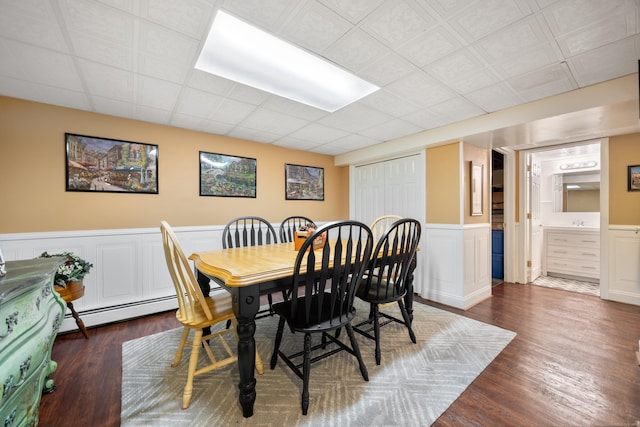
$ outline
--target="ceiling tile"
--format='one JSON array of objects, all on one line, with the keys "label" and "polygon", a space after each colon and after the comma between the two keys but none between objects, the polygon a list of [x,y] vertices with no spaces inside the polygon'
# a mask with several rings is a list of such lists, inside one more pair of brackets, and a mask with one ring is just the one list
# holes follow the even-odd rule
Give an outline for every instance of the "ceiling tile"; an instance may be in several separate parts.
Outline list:
[{"label": "ceiling tile", "polygon": [[93,107],[90,103],[88,98],[84,92],[71,90],[34,83],[8,77],[0,76],[0,87],[3,87],[2,94],[4,96],[25,99],[32,101],[89,111],[93,111]]},{"label": "ceiling tile", "polygon": [[137,120],[138,120],[166,125],[170,123],[171,112],[166,110],[159,109],[141,105],[137,105],[135,109],[135,116]]},{"label": "ceiling tile", "polygon": [[566,57],[570,57],[586,51],[601,47],[610,43],[626,38],[634,33],[635,17],[631,21],[625,14],[617,14],[575,32],[558,37],[559,45]]},{"label": "ceiling tile", "polygon": [[522,76],[511,79],[507,81],[519,95],[528,101],[531,101],[573,90],[577,88],[565,69],[559,63],[545,68]]},{"label": "ceiling tile", "polygon": [[289,134],[299,129],[308,124],[307,120],[298,119],[294,120],[288,117],[284,114],[262,108],[258,108],[251,113],[240,125],[245,128],[264,131],[270,133],[280,136]]},{"label": "ceiling tile", "polygon": [[295,10],[301,3],[296,0],[270,0],[266,2],[263,0],[225,0],[222,9],[226,10],[248,22],[264,29],[279,29],[291,12]]},{"label": "ceiling tile", "polygon": [[533,16],[517,22],[508,27],[478,41],[473,47],[490,63],[495,63],[514,56],[518,57],[530,50],[549,43],[549,39],[541,26],[537,17]]},{"label": "ceiling tile", "polygon": [[424,107],[437,104],[454,97],[455,93],[448,89],[440,83],[436,81],[420,70],[406,77],[387,86],[386,89],[393,94]]},{"label": "ceiling tile", "polygon": [[282,32],[283,35],[286,40],[297,44],[314,52],[321,52],[345,34],[352,28],[349,22],[321,4],[314,2],[308,2],[287,22]]},{"label": "ceiling tile", "polygon": [[633,5],[627,0],[602,1],[598,0],[563,0],[555,3],[544,9],[543,13],[547,20],[551,29],[556,36],[561,36],[584,28],[606,17],[620,13],[625,13],[629,10],[633,11]]},{"label": "ceiling tile", "polygon": [[289,135],[293,138],[306,140],[320,144],[330,142],[347,135],[347,132],[326,126],[316,123],[312,123]]},{"label": "ceiling tile", "polygon": [[[58,21],[49,2],[43,2],[39,0],[26,0],[24,1],[5,1],[2,6],[2,13],[0,13],[0,36],[30,44],[38,45],[42,47],[56,50],[67,54],[69,50],[59,26]],[[18,15],[19,19],[15,19]]]},{"label": "ceiling tile", "polygon": [[355,103],[341,109],[328,116],[320,119],[317,123],[350,132],[357,133],[362,130],[383,122],[389,121],[392,117],[361,104]]},{"label": "ceiling tile", "polygon": [[256,109],[255,105],[237,101],[229,98],[223,98],[214,114],[211,118],[224,123],[240,123],[244,120]]},{"label": "ceiling tile", "polygon": [[134,77],[133,73],[84,60],[79,60],[79,64],[83,74],[88,91],[91,96],[98,96],[131,103],[133,102],[135,97],[134,86]]},{"label": "ceiling tile", "polygon": [[89,2],[85,0],[59,0],[59,4],[64,20],[69,32],[81,36],[89,36],[115,45],[132,47],[134,43],[134,24],[135,18],[131,15],[119,10],[93,2]]},{"label": "ceiling tile", "polygon": [[369,66],[361,70],[360,77],[376,85],[381,87],[411,73],[417,71],[417,67],[401,56],[391,51],[389,54],[383,56]]},{"label": "ceiling tile", "polygon": [[190,64],[192,66],[195,62],[196,55],[200,52],[198,50],[199,44],[198,40],[187,37],[179,33],[151,23],[141,22],[139,26],[139,49],[143,52],[166,60],[177,61]]},{"label": "ceiling tile", "polygon": [[83,87],[72,57],[68,55],[0,38],[0,76],[9,77],[22,80],[28,80],[40,84],[78,91],[82,91]]},{"label": "ceiling tile", "polygon": [[330,59],[357,74],[363,69],[390,51],[372,37],[361,30],[356,28],[340,39],[324,53]]},{"label": "ceiling tile", "polygon": [[161,110],[170,111],[175,107],[180,91],[180,86],[173,83],[144,76],[140,76],[137,80],[138,97],[137,102],[143,106],[156,108]]},{"label": "ceiling tile", "polygon": [[235,138],[242,139],[264,143],[270,144],[274,142],[279,139],[282,135],[273,133],[266,131],[260,129],[248,128],[241,126],[235,126],[227,135]]},{"label": "ceiling tile", "polygon": [[318,146],[319,144],[315,142],[304,139],[295,138],[290,136],[286,136],[279,139],[272,144],[282,147],[287,148],[306,151]]},{"label": "ceiling tile", "polygon": [[540,69],[552,64],[560,61],[554,49],[549,45],[544,45],[522,51],[520,54],[505,57],[497,62],[491,64],[492,68],[504,79],[506,79],[517,76]]},{"label": "ceiling tile", "polygon": [[421,128],[409,122],[399,119],[395,119],[382,123],[362,131],[359,133],[371,138],[375,138],[384,141],[420,132]]},{"label": "ceiling tile", "polygon": [[213,116],[222,102],[224,98],[220,96],[215,95],[191,88],[182,89],[181,97],[175,110],[177,113],[200,118],[213,118]]},{"label": "ceiling tile", "polygon": [[596,83],[602,81],[601,79],[612,79],[634,73],[638,73],[638,58],[640,58],[640,36],[634,36],[569,59],[568,62],[580,87],[585,87]]},{"label": "ceiling tile", "polygon": [[161,25],[177,31],[195,39],[199,39],[205,35],[208,31],[214,10],[213,7],[205,2],[197,0],[165,0],[161,1],[147,0],[140,0],[140,16]]},{"label": "ceiling tile", "polygon": [[433,107],[432,108],[438,111],[439,114],[448,118],[452,122],[461,121],[473,117],[485,114],[486,112],[462,97],[456,97],[446,101]]},{"label": "ceiling tile", "polygon": [[357,24],[363,19],[371,13],[385,1],[383,0],[318,0],[323,4],[342,15],[353,24]]},{"label": "ceiling tile", "polygon": [[275,111],[310,121],[314,121],[330,114],[322,110],[281,97],[277,96],[270,96],[262,105],[262,107]]},{"label": "ceiling tile", "polygon": [[525,101],[514,92],[509,86],[503,83],[499,83],[470,93],[465,94],[465,98],[472,102],[485,111],[489,112],[493,112],[508,108],[517,105],[521,104]]},{"label": "ceiling tile", "polygon": [[473,42],[525,17],[532,12],[525,0],[483,0],[485,1],[476,2],[448,20],[449,24],[463,37],[469,42]]},{"label": "ceiling tile", "polygon": [[397,47],[401,44],[417,36],[431,27],[435,25],[436,21],[421,9],[413,5],[402,0],[396,0],[392,2],[386,2],[373,12],[362,22],[361,27],[365,31],[388,46],[393,47]]},{"label": "ceiling tile", "polygon": [[405,116],[422,108],[408,101],[404,98],[397,96],[384,88],[360,100],[359,103],[369,106],[377,110],[395,117]]},{"label": "ceiling tile", "polygon": [[444,57],[462,46],[455,36],[448,31],[443,27],[438,27],[420,34],[420,35],[397,49],[405,57],[419,67],[423,67],[439,59]]}]

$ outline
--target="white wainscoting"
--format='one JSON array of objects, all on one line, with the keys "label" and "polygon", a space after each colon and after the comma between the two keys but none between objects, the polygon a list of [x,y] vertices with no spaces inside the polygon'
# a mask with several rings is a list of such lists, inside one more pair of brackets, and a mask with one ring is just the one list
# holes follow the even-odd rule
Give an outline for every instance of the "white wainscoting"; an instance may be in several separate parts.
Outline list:
[{"label": "white wainscoting", "polygon": [[610,226],[608,229],[608,292],[607,299],[636,305],[640,305],[640,227],[634,226]]},{"label": "white wainscoting", "polygon": [[[34,233],[0,234],[0,247],[6,260],[30,259],[39,256],[42,252],[57,253],[67,251],[73,252],[95,265],[84,280],[86,295],[72,303],[87,327],[103,324],[177,308],[174,289],[166,265],[159,227],[146,229],[127,229]],[[194,252],[221,248],[221,234],[224,226],[201,226],[197,227],[174,227],[175,231],[187,256]],[[68,312],[59,331],[77,330],[75,322]]]},{"label": "white wainscoting", "polygon": [[490,224],[469,225],[465,226],[451,225],[427,224],[423,232],[424,238],[421,245],[424,249],[423,261],[425,265],[424,277],[427,279],[416,290],[422,297],[457,308],[466,309],[491,296],[491,234]]}]

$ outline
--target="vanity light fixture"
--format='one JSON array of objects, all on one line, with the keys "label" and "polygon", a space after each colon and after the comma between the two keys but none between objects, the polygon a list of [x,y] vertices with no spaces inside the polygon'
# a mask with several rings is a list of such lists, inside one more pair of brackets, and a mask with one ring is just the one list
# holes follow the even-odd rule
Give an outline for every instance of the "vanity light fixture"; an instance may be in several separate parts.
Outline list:
[{"label": "vanity light fixture", "polygon": [[577,169],[592,168],[598,165],[597,161],[588,161],[586,162],[564,163],[558,167],[562,170],[568,170]]},{"label": "vanity light fixture", "polygon": [[246,23],[219,9],[206,39],[194,68],[216,75],[330,112],[333,112],[378,90],[378,86],[372,84],[339,67],[332,63]]}]

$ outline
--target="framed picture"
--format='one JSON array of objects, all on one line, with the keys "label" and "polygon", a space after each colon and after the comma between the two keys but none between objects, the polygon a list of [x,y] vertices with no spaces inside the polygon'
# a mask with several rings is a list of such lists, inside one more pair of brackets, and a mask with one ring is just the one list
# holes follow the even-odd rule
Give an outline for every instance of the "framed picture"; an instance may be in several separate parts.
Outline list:
[{"label": "framed picture", "polygon": [[105,192],[116,192],[158,194],[158,145],[65,133],[66,155],[66,191]]},{"label": "framed picture", "polygon": [[285,196],[286,200],[309,200],[324,201],[324,168],[291,164],[285,164]]},{"label": "framed picture", "polygon": [[640,165],[633,165],[628,167],[628,191],[640,191]]},{"label": "framed picture", "polygon": [[255,158],[249,158],[215,153],[201,152],[199,153],[200,171],[200,196],[239,197],[243,197],[256,198],[256,176],[257,162]]},{"label": "framed picture", "polygon": [[482,179],[483,165],[477,163],[471,162],[470,181],[471,205],[471,216],[482,216],[482,197],[483,185]]}]

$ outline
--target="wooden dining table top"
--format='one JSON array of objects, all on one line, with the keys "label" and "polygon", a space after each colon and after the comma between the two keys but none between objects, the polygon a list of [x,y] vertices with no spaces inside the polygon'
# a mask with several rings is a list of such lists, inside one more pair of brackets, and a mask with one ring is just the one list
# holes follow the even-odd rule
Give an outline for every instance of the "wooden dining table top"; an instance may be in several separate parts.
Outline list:
[{"label": "wooden dining table top", "polygon": [[197,269],[206,275],[215,277],[224,281],[226,286],[233,287],[249,286],[269,281],[293,276],[294,265],[298,252],[295,248],[293,242],[285,243],[243,247],[197,252],[192,254],[189,259],[193,261]]}]

